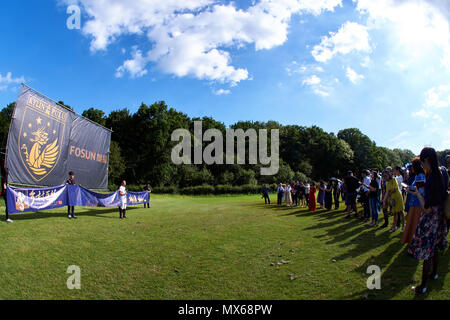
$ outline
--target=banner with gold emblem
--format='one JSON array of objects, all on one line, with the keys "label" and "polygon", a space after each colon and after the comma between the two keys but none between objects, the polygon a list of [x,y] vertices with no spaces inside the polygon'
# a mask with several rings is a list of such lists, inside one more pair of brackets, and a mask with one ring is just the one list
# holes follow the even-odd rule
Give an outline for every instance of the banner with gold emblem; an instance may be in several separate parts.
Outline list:
[{"label": "banner with gold emblem", "polygon": [[13,115],[8,137],[6,163],[9,183],[37,186],[49,186],[60,185],[66,181],[69,171],[75,171],[77,183],[93,189],[107,189],[108,181],[108,162],[111,131],[72,112],[26,86],[22,86]]}]

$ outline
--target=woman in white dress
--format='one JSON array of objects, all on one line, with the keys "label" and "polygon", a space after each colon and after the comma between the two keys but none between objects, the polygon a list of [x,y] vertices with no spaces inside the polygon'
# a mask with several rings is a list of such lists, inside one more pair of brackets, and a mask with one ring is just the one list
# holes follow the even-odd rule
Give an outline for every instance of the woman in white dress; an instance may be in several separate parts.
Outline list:
[{"label": "woman in white dress", "polygon": [[285,190],[285,194],[286,204],[287,206],[291,206],[292,202],[291,190],[291,186],[288,184],[287,183]]}]

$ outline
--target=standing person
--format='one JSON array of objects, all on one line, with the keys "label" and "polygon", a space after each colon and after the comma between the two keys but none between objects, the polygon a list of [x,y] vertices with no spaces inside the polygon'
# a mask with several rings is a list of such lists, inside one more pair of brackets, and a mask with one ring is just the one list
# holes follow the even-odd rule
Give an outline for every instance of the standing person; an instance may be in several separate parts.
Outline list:
[{"label": "standing person", "polygon": [[377,171],[373,172],[371,181],[369,185],[368,185],[364,183],[364,186],[369,189],[369,201],[370,209],[372,216],[372,220],[369,224],[369,226],[377,226],[378,224],[378,218],[380,210],[379,208],[378,201],[378,197],[379,185],[377,181]]},{"label": "standing person", "polygon": [[7,202],[6,192],[7,188],[7,184],[6,179],[3,179],[2,177],[1,190],[1,194],[4,200],[5,204],[5,213],[6,221],[7,223],[11,223],[14,221],[10,219],[9,220],[9,216]]},{"label": "standing person", "polygon": [[317,201],[319,204],[321,210],[324,206],[325,185],[323,181],[324,180],[321,180],[318,189],[319,189],[318,198],[317,196]]},{"label": "standing person", "polygon": [[426,147],[420,152],[420,157],[426,176],[424,198],[416,188],[414,193],[418,198],[422,206],[423,211],[408,251],[413,257],[419,260],[424,260],[423,264],[422,281],[420,285],[412,288],[416,293],[421,294],[425,293],[427,289],[427,280],[430,278],[436,280],[438,276],[437,272],[439,256],[439,250],[443,250],[448,246],[447,235],[447,224],[443,212],[443,202],[445,193],[443,177],[438,165],[437,155],[433,148]]},{"label": "standing person", "polygon": [[291,192],[292,190],[290,185],[288,184],[286,184],[285,192],[285,196],[286,204],[287,206],[291,206],[292,205],[292,201]]},{"label": "standing person", "polygon": [[[384,224],[379,228],[384,228],[388,226],[389,224],[389,220],[390,210],[388,209],[388,205],[385,205],[384,203],[383,199],[382,202],[381,202],[384,219]],[[388,170],[384,170],[382,173],[382,180],[381,185],[382,191],[381,195],[384,200],[386,193],[386,182],[390,173],[389,172]]]},{"label": "standing person", "polygon": [[314,182],[311,182],[311,185],[310,185],[308,197],[309,197],[308,204],[309,211],[316,211],[316,199],[315,194],[317,189]]},{"label": "standing person", "polygon": [[[447,154],[445,160],[446,158],[447,178],[447,190],[445,198],[445,203],[444,208],[447,220],[447,229],[449,232],[450,228],[450,180],[449,182],[450,176],[450,154]],[[445,185],[445,180],[444,183]]]},{"label": "standing person", "polygon": [[397,181],[393,176],[391,171],[387,171],[386,178],[386,193],[384,199],[384,206],[392,205],[392,211],[394,215],[394,221],[392,226],[389,232],[393,232],[397,230],[397,223],[401,218],[402,224],[402,232],[404,228],[404,213],[403,215],[404,208],[403,199],[398,186]]},{"label": "standing person", "polygon": [[269,195],[270,190],[267,186],[267,184],[264,184],[264,185],[262,189],[262,195],[265,201],[265,204],[270,204],[270,200]]},{"label": "standing person", "polygon": [[303,196],[301,191],[302,187],[302,185],[298,180],[295,185],[294,191],[295,193],[295,204],[296,206],[300,205],[301,207],[302,201],[302,196]]},{"label": "standing person", "polygon": [[[77,218],[74,213],[74,206],[72,206],[68,205],[68,218],[71,219],[77,219]],[[76,185],[74,178],[74,173],[75,172],[71,171],[69,173],[69,179],[66,181],[66,185],[70,184],[71,185]]]},{"label": "standing person", "polygon": [[119,205],[120,219],[124,219],[128,217],[126,217],[127,199],[126,182],[127,181],[123,180],[121,185],[119,188]]},{"label": "standing person", "polygon": [[310,184],[307,182],[304,187],[304,189],[305,205],[309,207],[309,200],[310,188]]},{"label": "standing person", "polygon": [[345,185],[344,181],[345,177],[342,177],[342,179],[340,183],[339,184],[339,188],[342,202],[344,202],[345,204],[346,194]]},{"label": "standing person", "polygon": [[357,190],[359,186],[359,182],[357,178],[354,176],[352,171],[349,171],[347,176],[344,180],[344,189],[346,194],[345,199],[348,214],[345,219],[347,219],[351,218],[351,211],[353,210],[355,213],[355,218],[358,217],[358,211],[356,202]]},{"label": "standing person", "polygon": [[277,205],[282,205],[282,200],[284,192],[284,189],[282,184],[280,183],[277,189]]},{"label": "standing person", "polygon": [[369,195],[370,191],[369,186],[371,182],[371,180],[369,176],[370,174],[368,170],[364,170],[362,173],[362,177],[363,179],[361,189],[361,198],[363,206],[363,214],[364,222],[368,222],[370,218],[370,199]]},{"label": "standing person", "polygon": [[378,212],[379,210],[380,212],[382,205],[381,197],[382,193],[382,178],[377,168],[374,172],[375,177],[376,175],[376,180],[378,184],[377,199]]},{"label": "standing person", "polygon": [[338,180],[335,180],[333,183],[333,197],[335,205],[335,210],[338,210],[339,208],[339,193],[340,189],[339,188],[339,184]]},{"label": "standing person", "polygon": [[396,166],[394,169],[394,176],[396,180],[402,195],[403,198],[404,196],[404,195],[402,191],[402,183],[403,183],[405,179],[404,180],[403,172],[401,168],[402,167]]},{"label": "standing person", "polygon": [[150,198],[151,192],[152,192],[149,184],[145,185],[147,186],[144,186],[143,190],[147,192],[149,197],[149,199],[148,203],[144,203],[144,208],[150,208]]},{"label": "standing person", "polygon": [[424,189],[426,178],[419,157],[413,159],[410,168],[410,178],[412,181],[407,189],[408,196],[407,197],[408,212],[407,217],[406,226],[402,236],[402,243],[411,243],[413,237],[417,228],[420,218],[422,211],[422,206],[418,198],[414,193],[416,190],[420,193],[423,199],[425,190]]},{"label": "standing person", "polygon": [[332,206],[332,182],[333,181],[329,180],[326,187],[324,191],[324,199],[325,207],[327,211],[331,210]]}]

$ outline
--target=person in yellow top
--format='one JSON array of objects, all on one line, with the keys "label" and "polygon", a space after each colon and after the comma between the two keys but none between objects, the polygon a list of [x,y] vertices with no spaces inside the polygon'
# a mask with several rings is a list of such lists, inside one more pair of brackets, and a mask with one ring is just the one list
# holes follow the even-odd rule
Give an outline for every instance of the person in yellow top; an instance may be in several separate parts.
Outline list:
[{"label": "person in yellow top", "polygon": [[384,207],[392,206],[392,210],[394,217],[394,221],[390,232],[394,232],[397,228],[397,223],[398,219],[401,219],[402,225],[402,231],[404,228],[405,222],[404,213],[403,215],[404,207],[403,198],[401,193],[397,182],[393,175],[392,171],[386,171],[384,175],[386,180],[386,193],[384,199],[383,198]]}]

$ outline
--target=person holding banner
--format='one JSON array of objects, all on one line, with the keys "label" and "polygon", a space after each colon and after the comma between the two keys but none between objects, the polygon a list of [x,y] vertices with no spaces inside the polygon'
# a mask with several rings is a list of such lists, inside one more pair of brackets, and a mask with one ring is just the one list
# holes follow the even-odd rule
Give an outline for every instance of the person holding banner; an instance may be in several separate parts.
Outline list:
[{"label": "person holding banner", "polygon": [[126,182],[127,181],[123,180],[121,185],[119,189],[119,205],[120,219],[124,219],[128,217],[126,217],[127,197],[126,186]]},{"label": "person holding banner", "polygon": [[149,209],[150,207],[150,199],[151,189],[149,184],[148,184],[142,189],[148,193],[149,197],[148,203],[144,203],[144,208],[148,207]]},{"label": "person holding banner", "polygon": [[10,223],[13,222],[9,217],[7,203],[6,190],[7,192],[7,185],[6,180],[4,180],[2,179],[1,189],[1,193],[5,203],[5,210],[6,222]]},{"label": "person holding banner", "polygon": [[[75,172],[71,171],[69,173],[69,178],[66,182],[66,184],[76,185],[74,178],[74,173]],[[74,206],[70,206],[69,204],[68,209],[68,218],[70,219],[72,218],[77,219],[77,218],[74,213]]]}]

